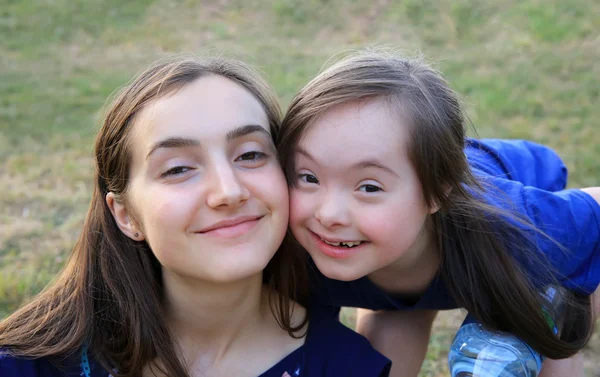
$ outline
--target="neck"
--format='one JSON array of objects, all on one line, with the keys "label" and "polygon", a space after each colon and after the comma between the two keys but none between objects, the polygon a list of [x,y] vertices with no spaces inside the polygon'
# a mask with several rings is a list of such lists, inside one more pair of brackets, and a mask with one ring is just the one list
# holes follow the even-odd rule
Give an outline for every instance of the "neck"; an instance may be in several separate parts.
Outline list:
[{"label": "neck", "polygon": [[244,280],[230,283],[219,283],[200,281],[166,273],[163,277],[166,301],[167,322],[175,341],[182,349],[184,358],[191,364],[214,364],[219,362],[236,343],[252,336],[259,328],[269,313],[267,301],[263,294],[262,273],[254,275]]},{"label": "neck", "polygon": [[425,223],[415,242],[401,257],[393,263],[368,275],[370,280],[388,293],[413,295],[422,294],[429,286],[431,282],[437,274],[440,266],[440,259],[435,240],[435,234],[432,227],[430,218]]}]

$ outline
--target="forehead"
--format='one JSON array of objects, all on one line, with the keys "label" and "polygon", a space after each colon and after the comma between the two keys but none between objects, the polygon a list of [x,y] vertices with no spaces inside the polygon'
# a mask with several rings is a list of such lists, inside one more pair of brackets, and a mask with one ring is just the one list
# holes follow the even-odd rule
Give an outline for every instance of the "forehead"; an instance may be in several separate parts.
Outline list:
[{"label": "forehead", "polygon": [[328,159],[338,154],[339,158],[350,159],[360,159],[366,157],[372,157],[376,154],[380,156],[393,158],[404,152],[408,139],[408,129],[399,112],[391,108],[389,102],[383,99],[373,99],[364,101],[356,101],[335,106],[324,113],[310,126],[298,145],[314,157],[322,155],[324,159]]},{"label": "forehead", "polygon": [[247,90],[229,79],[216,75],[212,75],[197,79],[178,90],[146,105],[138,115],[135,122],[135,129],[136,139],[145,141],[150,144],[165,137],[178,136],[187,136],[202,139],[221,138],[229,131],[243,125],[253,124],[264,126],[269,132],[269,123],[266,113],[258,100]]}]

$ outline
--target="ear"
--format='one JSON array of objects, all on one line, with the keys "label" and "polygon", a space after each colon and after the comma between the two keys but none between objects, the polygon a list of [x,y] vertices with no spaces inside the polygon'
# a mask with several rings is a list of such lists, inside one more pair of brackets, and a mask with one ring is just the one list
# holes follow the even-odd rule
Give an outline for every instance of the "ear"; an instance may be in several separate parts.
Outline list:
[{"label": "ear", "polygon": [[145,239],[144,235],[129,214],[128,210],[123,202],[119,200],[113,192],[109,192],[106,196],[106,202],[118,226],[123,233],[134,241],[141,241]]},{"label": "ear", "polygon": [[440,204],[436,201],[433,206],[432,205],[429,209],[429,214],[432,215],[439,211],[440,207]]},{"label": "ear", "polygon": [[[430,215],[434,214],[439,211],[440,207],[441,209],[441,205],[440,203],[436,201],[432,207],[430,207],[429,215],[430,213]],[[452,190],[452,188],[450,185],[446,184],[444,184],[444,197],[446,197],[447,198],[450,194]]]}]

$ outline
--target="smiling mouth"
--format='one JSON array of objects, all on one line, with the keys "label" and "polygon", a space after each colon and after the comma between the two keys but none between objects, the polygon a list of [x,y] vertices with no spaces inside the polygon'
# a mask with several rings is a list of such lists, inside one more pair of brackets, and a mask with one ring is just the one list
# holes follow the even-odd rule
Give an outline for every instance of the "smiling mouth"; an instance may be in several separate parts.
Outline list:
[{"label": "smiling mouth", "polygon": [[334,242],[328,241],[322,238],[321,239],[322,241],[327,244],[332,246],[341,247],[352,248],[360,245],[364,243],[366,241],[350,241]]},{"label": "smiling mouth", "polygon": [[245,216],[219,222],[213,225],[194,233],[208,236],[223,238],[236,238],[245,235],[257,226],[260,221],[264,218],[264,215],[259,216]]},{"label": "smiling mouth", "polygon": [[260,215],[256,216],[243,216],[218,222],[202,229],[197,232],[203,234],[212,232],[221,229],[232,228],[240,225],[246,223],[256,221],[261,219],[265,215]]},{"label": "smiling mouth", "polygon": [[360,240],[352,241],[336,241],[328,240],[322,237],[316,233],[309,230],[311,233],[321,241],[326,244],[334,247],[347,248],[349,249],[357,247],[365,244],[369,242],[367,241]]}]

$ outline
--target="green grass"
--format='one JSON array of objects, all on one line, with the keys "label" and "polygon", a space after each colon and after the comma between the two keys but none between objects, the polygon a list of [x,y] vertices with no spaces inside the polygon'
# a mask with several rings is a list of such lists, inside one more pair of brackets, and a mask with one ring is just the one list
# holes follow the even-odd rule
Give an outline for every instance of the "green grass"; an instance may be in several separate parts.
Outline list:
[{"label": "green grass", "polygon": [[[557,0],[495,0],[486,2],[471,0],[344,1],[340,0],[225,1],[65,0],[0,0],[0,103],[0,220],[0,318],[40,289],[51,279],[78,235],[91,191],[91,146],[99,111],[107,97],[139,70],[157,58],[172,52],[229,52],[242,57],[263,71],[286,105],[298,88],[317,73],[330,56],[341,51],[373,43],[395,46],[410,52],[420,51],[436,64],[463,98],[464,105],[481,136],[527,138],[550,145],[561,154],[571,171],[570,186],[599,185],[600,120],[600,38],[600,2],[589,0],[568,3]],[[437,326],[421,376],[434,376],[445,372],[445,353],[455,324]]]}]

